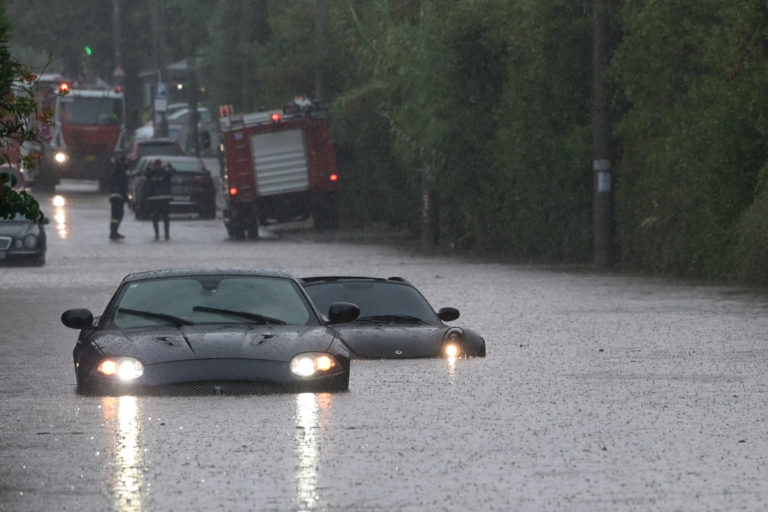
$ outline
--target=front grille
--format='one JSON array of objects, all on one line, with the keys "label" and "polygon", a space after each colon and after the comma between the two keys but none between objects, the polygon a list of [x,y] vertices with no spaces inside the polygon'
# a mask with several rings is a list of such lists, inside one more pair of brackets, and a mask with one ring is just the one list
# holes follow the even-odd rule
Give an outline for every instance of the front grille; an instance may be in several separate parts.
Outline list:
[{"label": "front grille", "polygon": [[10,237],[4,236],[0,236],[0,250],[6,250],[10,247],[12,242],[12,238]]},{"label": "front grille", "polygon": [[236,395],[259,394],[270,394],[291,391],[283,386],[278,386],[270,384],[242,381],[224,381],[220,382],[193,382],[163,386],[146,390],[146,394],[159,395]]}]

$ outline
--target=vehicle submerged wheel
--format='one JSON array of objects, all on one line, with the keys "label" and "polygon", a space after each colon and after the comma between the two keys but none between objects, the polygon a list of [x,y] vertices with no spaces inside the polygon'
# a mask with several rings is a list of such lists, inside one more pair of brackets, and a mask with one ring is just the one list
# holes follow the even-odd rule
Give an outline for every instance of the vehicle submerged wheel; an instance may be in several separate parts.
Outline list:
[{"label": "vehicle submerged wheel", "polygon": [[201,208],[199,211],[199,217],[202,219],[215,219],[216,217],[216,211],[215,204],[214,206],[204,207],[206,208]]},{"label": "vehicle submerged wheel", "polygon": [[32,259],[32,264],[35,266],[44,266],[46,262],[46,257],[45,253],[41,253],[37,255]]},{"label": "vehicle submerged wheel", "polygon": [[312,202],[312,216],[314,223],[315,229],[324,230],[338,229],[339,225],[338,204],[338,197],[334,192],[313,197]]}]

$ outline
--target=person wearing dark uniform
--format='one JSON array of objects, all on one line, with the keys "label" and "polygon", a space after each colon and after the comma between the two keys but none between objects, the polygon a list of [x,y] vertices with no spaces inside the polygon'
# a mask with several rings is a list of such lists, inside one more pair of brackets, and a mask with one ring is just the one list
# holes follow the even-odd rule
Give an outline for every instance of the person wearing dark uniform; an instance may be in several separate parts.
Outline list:
[{"label": "person wearing dark uniform", "polygon": [[169,240],[169,226],[170,222],[169,211],[169,204],[172,197],[171,188],[171,177],[175,170],[171,165],[163,166],[162,161],[158,159],[148,166],[145,172],[147,180],[147,197],[149,213],[152,220],[155,236],[155,240],[159,240],[159,220],[163,219],[165,240]]},{"label": "person wearing dark uniform", "polygon": [[110,233],[109,240],[119,240],[125,237],[117,231],[124,215],[124,205],[127,195],[127,172],[125,157],[121,156],[115,163],[112,173],[109,198],[111,206]]}]

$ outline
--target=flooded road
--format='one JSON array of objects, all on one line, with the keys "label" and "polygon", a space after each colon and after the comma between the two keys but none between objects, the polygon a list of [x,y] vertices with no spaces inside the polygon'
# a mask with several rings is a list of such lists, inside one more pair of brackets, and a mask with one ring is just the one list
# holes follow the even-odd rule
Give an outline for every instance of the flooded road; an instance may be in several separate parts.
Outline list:
[{"label": "flooded road", "polygon": [[[150,223],[135,221],[128,210],[121,231],[128,237],[120,243],[108,240],[108,200],[74,182],[59,191],[64,204],[53,207],[53,197],[40,196],[50,220],[47,264],[42,268],[0,266],[0,303],[2,314],[0,393],[0,510],[154,511],[158,510],[297,511],[581,510],[585,511],[660,510],[700,511],[765,510],[768,504],[768,297],[760,292],[729,287],[666,282],[662,280],[423,256],[406,248],[376,244],[376,235],[331,234],[325,237],[301,228],[247,243],[229,241],[221,220],[173,219],[170,241],[155,241]],[[349,393],[225,397],[81,397],[76,394],[71,352],[78,332],[63,327],[58,319],[65,309],[85,306],[99,313],[125,273],[164,267],[237,266],[285,270],[297,276],[328,274],[403,276],[418,287],[435,308],[454,306],[462,312],[457,324],[484,334],[489,356],[475,360],[353,361]]]}]

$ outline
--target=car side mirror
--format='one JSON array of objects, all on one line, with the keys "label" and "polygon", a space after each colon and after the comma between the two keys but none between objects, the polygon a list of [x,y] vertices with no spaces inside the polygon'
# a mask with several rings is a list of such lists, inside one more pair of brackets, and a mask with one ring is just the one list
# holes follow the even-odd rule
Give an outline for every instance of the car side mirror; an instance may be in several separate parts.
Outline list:
[{"label": "car side mirror", "polygon": [[336,302],[331,305],[328,312],[329,323],[333,324],[350,322],[356,319],[360,313],[359,307],[355,304],[343,302]]},{"label": "car side mirror", "polygon": [[71,309],[64,312],[61,316],[62,323],[66,326],[73,329],[85,329],[93,326],[93,315],[90,310],[83,308],[79,308],[75,309]]},{"label": "car side mirror", "polygon": [[460,315],[460,313],[458,309],[451,307],[442,307],[438,312],[438,317],[443,321],[452,321],[458,319]]}]

